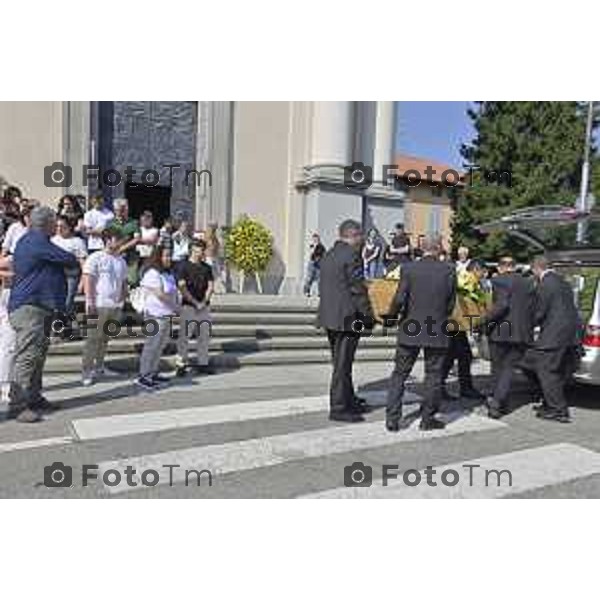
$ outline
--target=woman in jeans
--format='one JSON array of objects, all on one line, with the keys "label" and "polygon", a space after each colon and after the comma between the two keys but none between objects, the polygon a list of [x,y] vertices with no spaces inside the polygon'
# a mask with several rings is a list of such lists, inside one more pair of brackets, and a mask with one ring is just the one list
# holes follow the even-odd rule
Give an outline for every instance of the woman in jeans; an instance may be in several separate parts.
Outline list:
[{"label": "woman in jeans", "polygon": [[52,242],[60,247],[64,250],[73,254],[78,258],[79,262],[78,266],[65,271],[67,283],[66,312],[69,315],[73,313],[76,295],[78,291],[80,282],[83,265],[87,256],[87,250],[85,241],[80,237],[74,234],[73,229],[73,225],[70,219],[61,215],[57,220],[56,233],[52,238]]},{"label": "woman in jeans", "polygon": [[13,275],[11,261],[11,257],[0,257],[0,337],[1,341],[0,346],[0,402],[7,403],[10,401],[11,387],[13,379],[16,335],[8,319],[8,301],[10,293],[10,285]]},{"label": "woman in jeans", "polygon": [[140,372],[136,382],[139,386],[149,390],[154,390],[161,383],[167,382],[168,378],[160,376],[158,372],[160,358],[164,348],[168,342],[171,329],[172,317],[176,315],[179,309],[177,283],[172,271],[171,250],[157,246],[153,252],[143,270],[140,286],[144,292],[144,308],[143,313],[146,335],[140,361]]}]

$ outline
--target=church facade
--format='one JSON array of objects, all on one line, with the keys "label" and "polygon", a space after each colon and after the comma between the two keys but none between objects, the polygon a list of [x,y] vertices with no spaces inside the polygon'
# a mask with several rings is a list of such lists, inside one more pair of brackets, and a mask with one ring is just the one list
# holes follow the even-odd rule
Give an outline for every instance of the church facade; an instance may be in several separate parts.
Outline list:
[{"label": "church facade", "polygon": [[[265,293],[298,293],[301,288],[311,233],[318,231],[327,247],[335,241],[337,227],[344,218],[352,218],[385,231],[404,220],[404,192],[382,182],[383,165],[393,163],[395,124],[395,102],[385,101],[187,102],[152,101],[78,102],[0,102],[0,176],[23,189],[26,196],[52,203],[64,193],[80,193],[88,197],[101,191],[109,201],[117,197],[127,196],[134,216],[149,207],[159,220],[169,215],[187,215],[199,230],[211,222],[225,227],[245,213],[261,221],[273,234],[276,254],[262,282]],[[359,162],[372,169],[373,185],[348,185],[349,165]],[[69,169],[69,177],[47,186],[48,167],[62,162]],[[85,171],[89,174],[84,178],[84,165],[98,165]]]}]

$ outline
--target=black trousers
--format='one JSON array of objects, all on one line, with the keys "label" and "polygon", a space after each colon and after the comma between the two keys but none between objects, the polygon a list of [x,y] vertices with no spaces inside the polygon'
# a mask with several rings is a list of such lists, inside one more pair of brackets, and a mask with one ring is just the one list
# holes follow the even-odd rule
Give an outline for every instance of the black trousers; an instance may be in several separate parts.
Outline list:
[{"label": "black trousers", "polygon": [[356,333],[350,332],[327,330],[327,333],[332,355],[332,373],[330,387],[330,413],[338,413],[348,411],[355,399],[355,392],[352,377],[352,373],[353,363],[360,336]]},{"label": "black trousers", "polygon": [[[396,349],[395,366],[390,379],[386,412],[386,420],[391,421],[398,421],[402,416],[402,400],[405,389],[405,383],[421,350],[421,346],[411,346],[398,344]],[[429,420],[438,410],[441,402],[443,381],[442,376],[442,371],[447,351],[445,348],[424,347],[425,369],[425,395],[421,407],[422,420]]]},{"label": "black trousers", "polygon": [[529,348],[525,354],[521,366],[531,383],[538,386],[543,395],[543,401],[548,410],[564,415],[568,413],[568,406],[564,390],[566,383],[573,374],[576,364],[576,353],[574,347],[563,347],[565,348],[545,349]]},{"label": "black trousers", "polygon": [[490,341],[489,345],[490,349],[491,368],[494,385],[493,397],[489,401],[490,407],[498,410],[503,408],[507,408],[509,404],[509,395],[515,369],[522,360],[527,349],[527,344],[496,342]]},{"label": "black trousers", "polygon": [[455,335],[449,338],[449,345],[447,354],[443,364],[442,377],[444,384],[455,360],[458,362],[458,378],[461,391],[465,391],[473,388],[471,372],[471,366],[473,357],[468,338],[466,332],[460,331]]}]

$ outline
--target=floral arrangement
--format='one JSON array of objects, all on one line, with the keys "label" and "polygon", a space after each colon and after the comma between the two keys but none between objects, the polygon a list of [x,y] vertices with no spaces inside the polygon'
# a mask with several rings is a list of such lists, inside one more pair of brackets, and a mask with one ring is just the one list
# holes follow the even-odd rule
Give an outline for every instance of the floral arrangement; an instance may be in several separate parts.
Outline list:
[{"label": "floral arrangement", "polygon": [[386,273],[385,278],[385,279],[389,280],[393,280],[396,281],[400,279],[401,275],[401,267],[399,264],[397,267],[390,271]]},{"label": "floral arrangement", "polygon": [[273,239],[269,230],[259,222],[244,214],[233,226],[224,232],[225,259],[240,272],[247,275],[257,274],[266,270],[267,266],[273,255]]},{"label": "floral arrangement", "polygon": [[457,277],[457,291],[458,295],[474,302],[479,305],[485,305],[490,300],[489,295],[482,288],[478,277],[471,272],[467,271],[460,271]]}]

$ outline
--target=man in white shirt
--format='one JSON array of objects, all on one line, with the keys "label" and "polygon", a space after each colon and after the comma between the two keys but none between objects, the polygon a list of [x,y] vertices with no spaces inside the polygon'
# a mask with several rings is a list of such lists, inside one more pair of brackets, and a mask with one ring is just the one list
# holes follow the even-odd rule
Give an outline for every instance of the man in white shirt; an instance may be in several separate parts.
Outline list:
[{"label": "man in white shirt", "polygon": [[105,230],[103,243],[106,249],[93,253],[87,260],[83,269],[83,277],[86,302],[86,313],[87,317],[97,316],[97,322],[95,327],[88,326],[86,339],[83,351],[82,370],[82,382],[84,386],[93,385],[95,375],[104,374],[104,358],[109,338],[109,332],[114,334],[115,325],[111,325],[111,321],[119,321],[122,309],[127,292],[127,264],[119,253],[123,239],[119,230]]},{"label": "man in white shirt", "polygon": [[469,252],[470,254],[469,248],[465,246],[460,246],[457,251],[456,271],[459,273],[466,271],[470,263]]},{"label": "man in white shirt", "polygon": [[84,214],[83,223],[83,230],[87,237],[87,247],[90,254],[104,248],[103,233],[108,227],[114,218],[114,214],[109,208],[104,205],[104,200],[101,195],[92,199],[91,204],[93,207]]},{"label": "man in white shirt", "polygon": [[159,243],[159,229],[153,225],[153,214],[147,210],[141,214],[139,221],[140,226],[139,229],[138,243],[136,249],[140,259],[145,259],[151,256],[155,246]]}]

